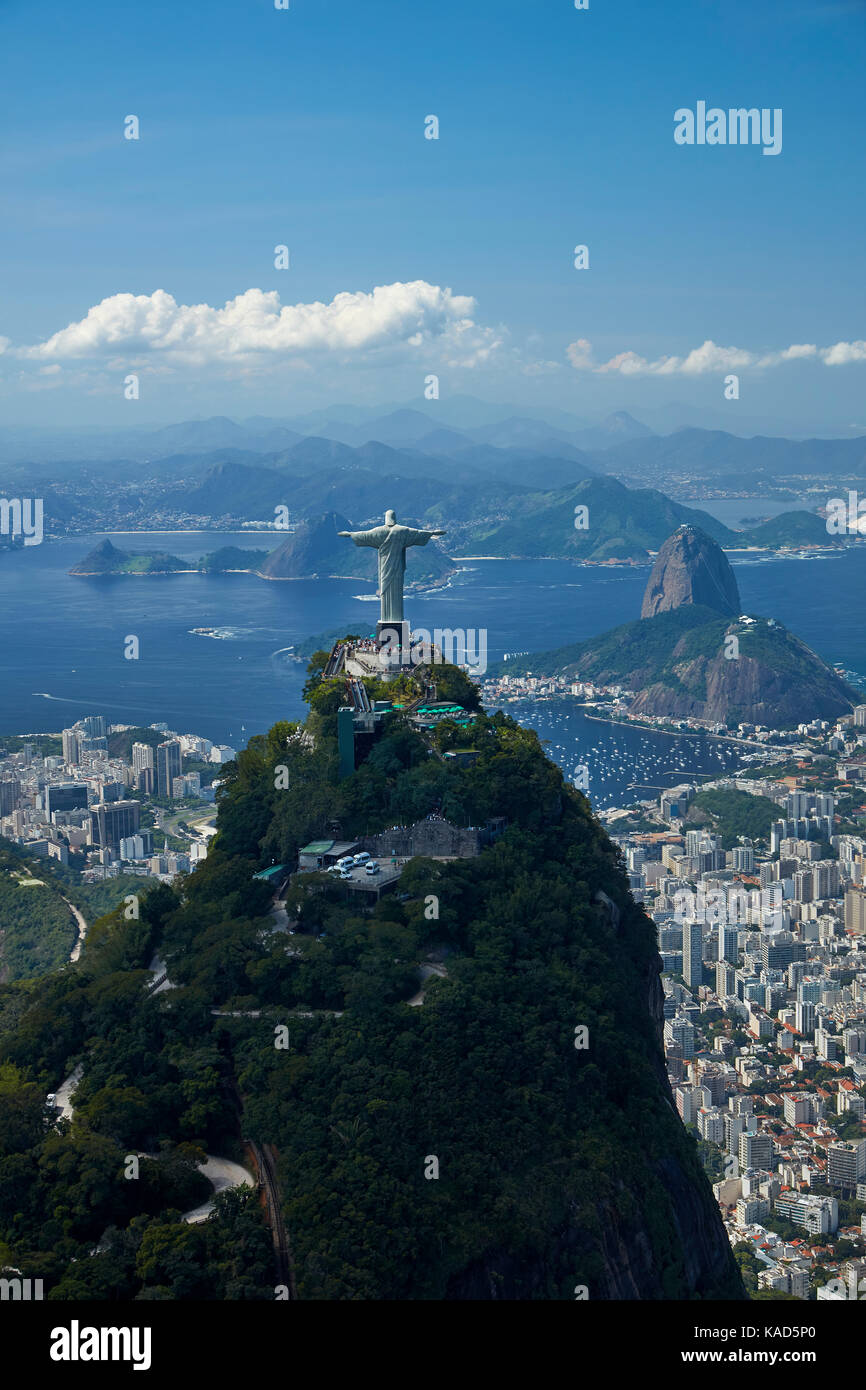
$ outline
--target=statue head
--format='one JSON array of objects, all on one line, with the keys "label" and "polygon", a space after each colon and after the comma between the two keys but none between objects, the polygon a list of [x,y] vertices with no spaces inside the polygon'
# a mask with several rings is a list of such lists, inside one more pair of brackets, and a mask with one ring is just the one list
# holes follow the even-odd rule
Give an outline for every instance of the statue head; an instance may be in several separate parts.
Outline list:
[{"label": "statue head", "polygon": [[388,509],[385,514],[385,519],[384,524],[387,526],[396,526],[396,515],[394,509]]}]

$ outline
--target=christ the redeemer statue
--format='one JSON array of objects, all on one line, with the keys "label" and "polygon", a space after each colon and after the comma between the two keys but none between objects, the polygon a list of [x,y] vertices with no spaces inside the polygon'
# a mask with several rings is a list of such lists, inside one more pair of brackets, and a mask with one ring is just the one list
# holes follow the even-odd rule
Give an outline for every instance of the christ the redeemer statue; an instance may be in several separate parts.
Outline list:
[{"label": "christ the redeemer statue", "polygon": [[406,547],[427,544],[433,537],[445,534],[444,530],[422,530],[398,524],[393,508],[386,512],[383,525],[364,531],[341,531],[340,535],[350,537],[356,546],[366,546],[378,549],[378,586],[380,598],[380,624],[403,623],[404,580],[406,565]]}]

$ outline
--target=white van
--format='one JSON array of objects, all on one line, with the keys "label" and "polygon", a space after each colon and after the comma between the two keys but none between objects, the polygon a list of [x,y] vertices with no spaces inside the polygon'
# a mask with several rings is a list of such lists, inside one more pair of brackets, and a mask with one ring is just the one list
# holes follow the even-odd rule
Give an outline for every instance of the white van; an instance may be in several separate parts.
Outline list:
[{"label": "white van", "polygon": [[357,865],[366,864],[370,859],[370,854],[366,851],[362,851],[354,857],[354,863]]},{"label": "white van", "polygon": [[379,864],[375,861],[371,861],[366,864],[366,875],[374,875],[380,872]]}]

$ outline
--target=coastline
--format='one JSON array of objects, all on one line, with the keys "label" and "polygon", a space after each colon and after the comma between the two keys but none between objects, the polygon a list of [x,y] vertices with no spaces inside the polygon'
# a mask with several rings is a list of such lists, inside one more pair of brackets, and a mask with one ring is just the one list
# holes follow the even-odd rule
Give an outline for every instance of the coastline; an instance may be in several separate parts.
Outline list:
[{"label": "coastline", "polygon": [[[577,565],[596,568],[639,568],[649,566],[659,551],[649,550],[646,557],[621,559],[595,560],[571,554],[536,554],[456,555],[451,557],[460,562],[495,561],[520,562],[533,561],[570,561]],[[804,542],[798,544],[772,547],[764,546],[719,546],[723,553],[733,555],[756,555],[763,554],[788,558],[807,557],[814,555],[843,553],[848,547],[841,543],[819,544]]]},{"label": "coastline", "polygon": [[[588,720],[608,724],[614,724],[624,727],[640,729],[651,733],[680,738],[693,738],[701,735],[719,741],[732,743],[738,747],[743,747],[769,752],[768,745],[752,740],[741,739],[731,734],[722,734],[702,728],[683,730],[666,729],[634,719],[619,717],[611,717],[590,713],[588,707],[579,701],[574,701]],[[543,703],[556,700],[570,700],[574,697],[562,694],[548,697]],[[493,701],[484,703],[484,709],[503,708],[501,704]],[[542,703],[527,696],[522,698],[522,702],[528,704]],[[522,703],[519,696],[513,703]]]},{"label": "coastline", "polygon": [[[364,576],[314,573],[296,576],[267,575],[257,570],[228,568],[219,569],[193,568],[188,569],[154,570],[117,570],[85,571],[78,569],[71,569],[67,572],[70,577],[114,578],[119,577],[141,578],[192,575],[248,574],[268,582],[299,582],[320,579],[334,579],[364,583]],[[405,586],[404,594],[420,593],[447,586],[460,571],[454,570],[448,574],[428,581],[419,581]],[[371,597],[377,596],[375,590]]]},{"label": "coastline", "polygon": [[673,737],[690,738],[702,735],[720,741],[733,743],[738,747],[743,746],[767,751],[768,745],[751,740],[740,739],[730,734],[720,734],[713,731],[700,728],[687,730],[669,730],[635,720],[620,718],[609,718],[599,715],[593,715],[586,713],[586,718],[605,723],[615,723],[626,727],[642,729],[646,731]]}]

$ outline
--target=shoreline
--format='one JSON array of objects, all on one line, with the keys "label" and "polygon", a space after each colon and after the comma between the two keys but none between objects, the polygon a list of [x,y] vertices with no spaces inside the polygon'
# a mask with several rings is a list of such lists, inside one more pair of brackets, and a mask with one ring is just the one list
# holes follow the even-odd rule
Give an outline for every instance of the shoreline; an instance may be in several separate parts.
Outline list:
[{"label": "shoreline", "polygon": [[[732,743],[739,747],[746,747],[758,750],[767,750],[769,746],[755,741],[740,739],[730,734],[720,734],[713,731],[700,728],[689,730],[672,730],[664,729],[635,720],[620,718],[614,719],[603,716],[586,714],[586,718],[605,723],[615,723],[622,726],[642,729],[647,732],[662,734],[666,736],[685,738],[703,736],[709,738]],[[784,730],[780,732],[793,732]]]},{"label": "shoreline", "polygon": [[[87,571],[72,569],[66,572],[69,577],[80,578],[86,577],[99,578],[128,578],[170,577],[185,575],[209,576],[228,574],[245,574],[270,582],[301,582],[321,579],[350,581],[364,583],[364,577],[356,575],[324,574],[316,573],[298,576],[267,575],[257,570],[228,568],[224,569],[194,569],[152,570],[121,570]],[[404,594],[416,594],[447,586],[460,571],[456,570],[445,576],[404,586]],[[377,591],[372,591],[371,598],[377,598]]]},{"label": "shoreline", "polygon": [[[621,717],[613,718],[602,715],[589,713],[587,707],[575,700],[574,702],[587,719],[598,722],[640,729],[646,732],[672,737],[689,738],[703,736],[720,741],[732,743],[738,747],[744,747],[764,751],[773,751],[768,745],[749,740],[740,739],[731,734],[721,734],[703,728],[684,730],[665,729],[636,720]],[[534,700],[529,696],[525,696],[522,702],[531,705],[543,702]],[[485,709],[503,708],[494,701],[484,705]],[[564,695],[547,697],[551,700],[563,700],[575,698]],[[521,703],[520,698],[513,703]]]},{"label": "shoreline", "polygon": [[[638,568],[650,566],[659,551],[649,550],[646,558],[599,560],[586,559],[572,554],[548,554],[456,555],[451,557],[458,561],[502,561],[513,562],[552,561],[567,561],[583,567],[601,568]],[[849,547],[844,544],[836,543],[819,544],[804,542],[800,544],[774,547],[762,546],[719,546],[723,553],[730,555],[758,555],[762,554],[790,558],[806,557],[813,555],[844,553]]]}]

